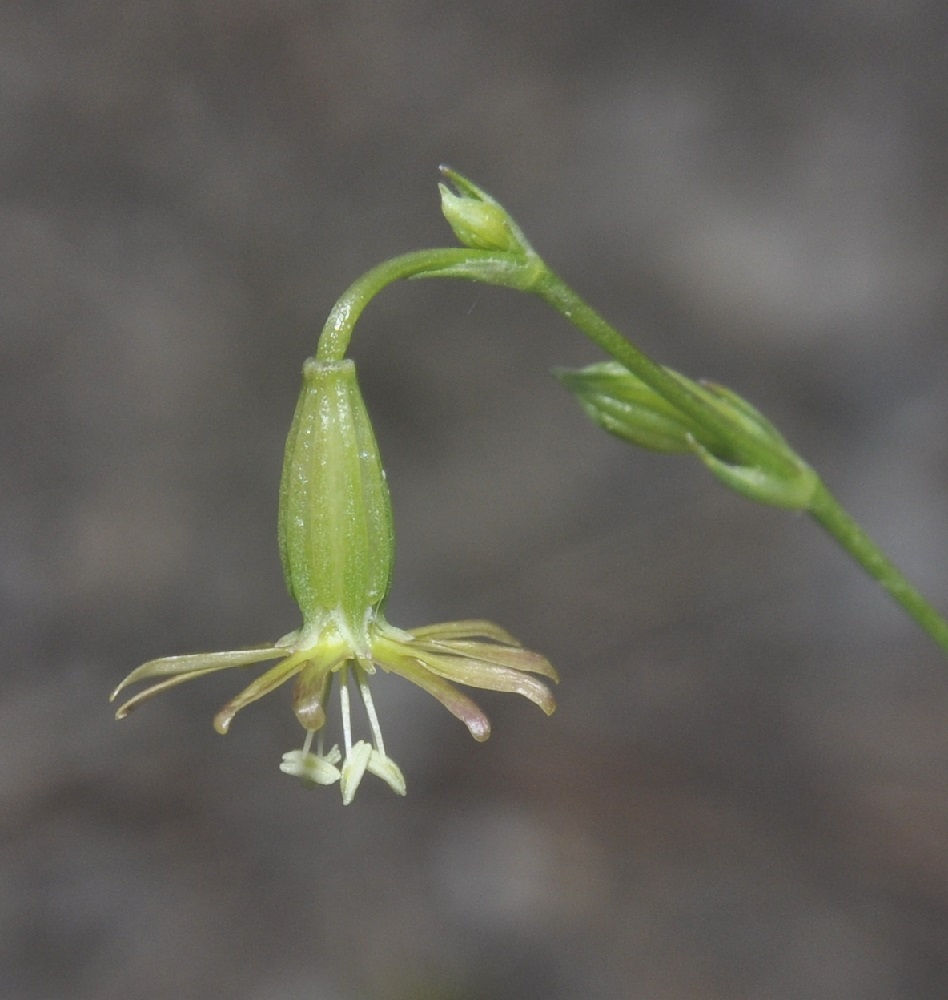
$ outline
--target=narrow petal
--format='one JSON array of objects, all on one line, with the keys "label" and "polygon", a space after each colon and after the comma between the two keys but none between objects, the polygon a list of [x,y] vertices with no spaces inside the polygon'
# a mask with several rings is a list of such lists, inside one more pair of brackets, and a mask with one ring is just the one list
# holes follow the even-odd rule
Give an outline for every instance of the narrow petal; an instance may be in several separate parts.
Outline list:
[{"label": "narrow petal", "polygon": [[446,681],[427,670],[417,661],[405,656],[385,661],[378,660],[380,666],[395,673],[418,686],[434,697],[457,718],[465,724],[476,741],[483,742],[490,736],[490,723],[486,716],[473,700]]},{"label": "narrow petal", "polygon": [[475,639],[480,638],[492,640],[514,646],[520,646],[519,641],[503,628],[487,620],[465,620],[436,624],[409,630],[410,634],[418,639],[446,640],[457,639]]},{"label": "narrow petal", "polygon": [[556,709],[553,695],[544,683],[529,675],[510,668],[471,658],[452,656],[439,656],[430,654],[418,659],[423,667],[446,679],[474,687],[496,691],[520,694],[536,704],[549,716]]},{"label": "narrow petal", "polygon": [[414,648],[437,654],[445,654],[480,660],[484,662],[501,665],[516,670],[539,674],[558,682],[558,675],[550,662],[540,654],[523,648],[484,642],[464,640],[453,640],[449,642],[424,642],[415,644]]},{"label": "narrow petal", "polygon": [[216,669],[225,669],[221,668],[211,668],[201,671],[195,671],[166,679],[145,689],[123,703],[116,711],[115,715],[116,719],[122,719],[146,700],[161,692],[211,672]]},{"label": "narrow petal", "polygon": [[222,708],[214,718],[214,727],[220,734],[225,734],[238,711],[272,691],[301,671],[311,656],[312,650],[304,650],[288,657],[255,680]]},{"label": "narrow petal", "polygon": [[186,675],[198,676],[215,671],[232,667],[244,666],[285,655],[287,651],[283,646],[270,644],[241,650],[198,654],[177,655],[148,661],[131,672],[116,688],[109,699],[113,701],[124,688],[139,681],[155,677],[162,677]]},{"label": "narrow petal", "polygon": [[[326,712],[325,708],[328,698],[332,669],[339,664],[343,658],[333,651],[329,656],[310,660],[304,666],[297,679],[293,694],[293,709],[300,724],[308,731],[316,731],[322,728],[326,720]],[[316,648],[312,653],[319,653]]]}]

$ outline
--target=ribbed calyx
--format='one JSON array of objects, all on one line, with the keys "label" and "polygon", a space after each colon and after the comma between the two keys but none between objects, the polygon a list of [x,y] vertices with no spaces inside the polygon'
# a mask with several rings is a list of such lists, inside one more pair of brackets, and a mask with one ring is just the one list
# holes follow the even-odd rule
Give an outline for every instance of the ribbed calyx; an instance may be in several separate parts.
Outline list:
[{"label": "ribbed calyx", "polygon": [[372,427],[357,382],[354,363],[348,359],[324,363],[310,357],[304,364],[302,390],[288,437],[280,489],[279,544],[286,584],[300,608],[304,619],[303,631],[322,631],[333,623],[359,654],[369,658],[367,627],[383,604],[390,582],[394,553],[394,539],[390,498]]}]

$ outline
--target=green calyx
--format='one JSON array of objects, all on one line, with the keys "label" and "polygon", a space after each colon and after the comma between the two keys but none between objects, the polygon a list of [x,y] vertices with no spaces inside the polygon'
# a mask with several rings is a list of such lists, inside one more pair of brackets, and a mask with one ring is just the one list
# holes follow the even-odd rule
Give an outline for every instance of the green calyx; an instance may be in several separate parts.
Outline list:
[{"label": "green calyx", "polygon": [[287,441],[280,490],[279,545],[286,582],[303,615],[304,631],[335,625],[357,651],[367,645],[367,627],[379,611],[388,592],[394,556],[394,539],[390,498],[372,426],[357,383],[354,363],[349,359],[325,362],[310,358],[303,365],[303,385]]},{"label": "green calyx", "polygon": [[514,238],[505,213],[496,205],[456,195],[445,186],[440,184],[442,210],[460,243],[470,248],[505,252],[515,252],[519,249]]},{"label": "green calyx", "polygon": [[439,184],[442,212],[461,244],[469,248],[511,254],[518,257],[534,256],[533,250],[517,224],[503,206],[495,199],[468,179],[447,167],[441,166],[442,175],[453,184],[457,192],[453,191],[444,183]]},{"label": "green calyx", "polygon": [[[736,492],[762,503],[792,509],[808,509],[819,483],[816,474],[791,448],[776,428],[742,397],[718,384],[694,381],[668,368],[663,371],[686,390],[703,411],[714,418],[714,426],[681,409],[618,362],[592,364],[580,370],[557,370],[556,375],[595,423],[628,443],[664,453],[694,453],[717,478]],[[709,426],[726,427],[730,432],[726,437]]]},{"label": "green calyx", "polygon": [[686,453],[692,450],[695,426],[679,409],[617,362],[599,362],[578,370],[558,369],[553,373],[574,396],[589,418],[605,430],[627,442],[650,450],[669,453]]}]

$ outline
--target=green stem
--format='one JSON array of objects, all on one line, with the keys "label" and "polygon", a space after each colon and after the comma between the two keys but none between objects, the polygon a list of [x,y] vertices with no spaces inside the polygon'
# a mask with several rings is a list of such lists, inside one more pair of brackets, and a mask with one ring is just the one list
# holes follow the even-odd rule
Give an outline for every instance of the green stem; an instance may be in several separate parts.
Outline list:
[{"label": "green stem", "polygon": [[591,340],[669,402],[705,429],[708,434],[727,446],[742,464],[773,468],[775,461],[773,450],[713,409],[698,395],[635,347],[559,277],[545,266],[531,290],[585,334]]},{"label": "green stem", "polygon": [[948,622],[904,576],[820,482],[807,511],[855,560],[865,571],[877,581],[934,640],[944,650],[948,653]]},{"label": "green stem", "polygon": [[[745,465],[773,469],[776,461],[773,449],[707,404],[699,395],[643,354],[532,253],[521,254],[461,248],[423,250],[405,254],[379,264],[354,282],[333,307],[319,339],[317,358],[322,361],[342,360],[348,348],[353,328],[368,302],[389,284],[405,278],[438,277],[460,278],[533,293],[538,296],[622,365],[729,448]],[[815,490],[805,509],[898,602],[944,651],[948,652],[948,622],[928,603],[814,476]],[[795,455],[787,467],[791,473],[807,467]]]},{"label": "green stem", "polygon": [[[547,270],[534,291],[613,357],[672,403],[733,446],[735,435],[740,429],[720,418],[682,385],[631,344],[555,275]],[[856,561],[865,571],[879,583],[934,640],[942,649],[948,652],[948,622],[905,577],[830,493],[820,479],[816,479],[814,491],[806,510]],[[754,462],[754,450],[761,451],[762,463],[773,463],[772,453],[748,436],[739,444],[742,461]]]},{"label": "green stem", "polygon": [[385,261],[364,274],[346,290],[330,312],[319,340],[316,357],[321,361],[338,360],[345,356],[354,326],[368,302],[388,285],[406,278],[444,277],[461,278],[536,294],[605,351],[702,427],[710,437],[722,443],[744,464],[773,468],[775,461],[773,451],[708,405],[706,401],[635,347],[549,268],[534,252],[526,255],[462,248],[417,250]]},{"label": "green stem", "polygon": [[523,290],[531,283],[534,263],[510,254],[459,248],[417,250],[385,261],[358,278],[336,302],[327,319],[319,339],[316,356],[319,361],[342,360],[348,348],[353,328],[368,302],[387,286],[401,279],[423,277],[456,277]]}]

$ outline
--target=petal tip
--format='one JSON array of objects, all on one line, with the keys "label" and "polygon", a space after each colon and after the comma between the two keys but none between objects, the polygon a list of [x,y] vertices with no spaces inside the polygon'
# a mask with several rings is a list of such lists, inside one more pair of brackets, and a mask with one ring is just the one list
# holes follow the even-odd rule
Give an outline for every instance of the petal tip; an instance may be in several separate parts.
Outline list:
[{"label": "petal tip", "polygon": [[488,740],[491,734],[491,725],[485,716],[479,719],[465,720],[468,729],[472,737],[479,742],[484,742]]},{"label": "petal tip", "polygon": [[229,709],[226,705],[213,719],[213,726],[216,732],[222,735],[226,735],[234,718],[235,712]]}]

